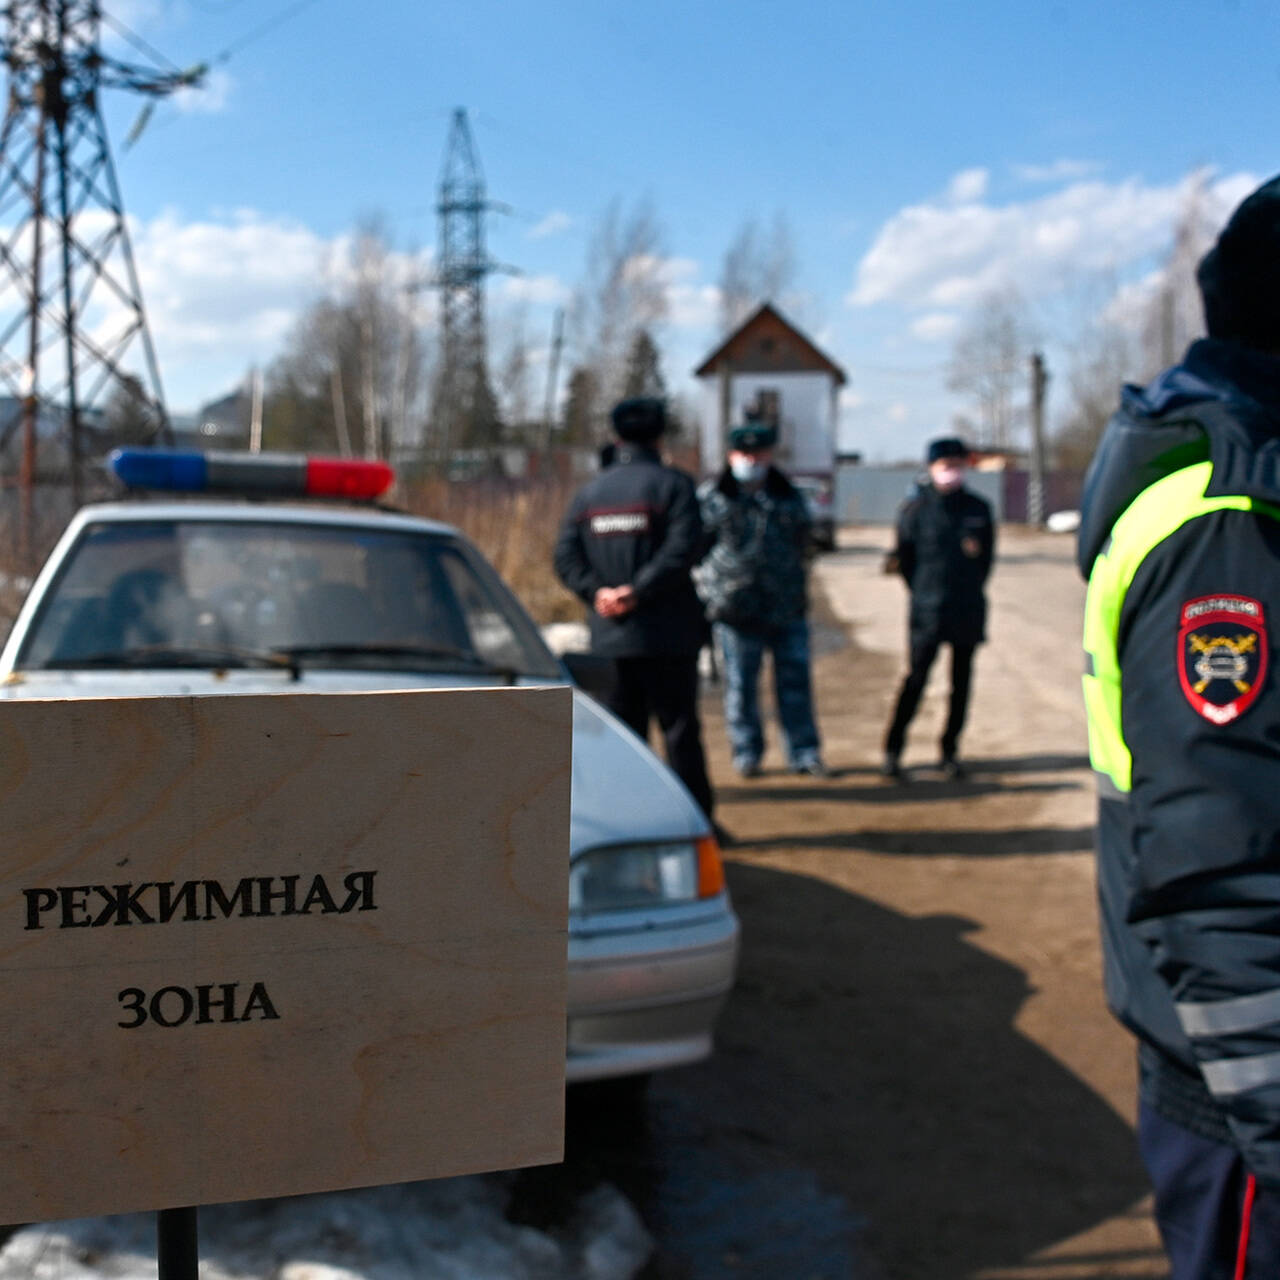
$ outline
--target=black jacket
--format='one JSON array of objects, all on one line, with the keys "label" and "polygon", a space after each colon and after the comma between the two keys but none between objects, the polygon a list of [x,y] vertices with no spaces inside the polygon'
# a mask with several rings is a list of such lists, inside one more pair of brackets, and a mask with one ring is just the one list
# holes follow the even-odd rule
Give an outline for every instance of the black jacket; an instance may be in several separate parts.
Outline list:
[{"label": "black jacket", "polygon": [[927,484],[901,508],[897,523],[895,555],[898,569],[910,589],[910,631],[913,644],[932,638],[970,647],[985,639],[986,606],[984,588],[994,555],[994,527],[989,503],[966,488],[942,495],[932,484]]},{"label": "black jacket", "polygon": [[[1108,1003],[1140,1038],[1143,1098],[1168,1117],[1203,1135],[1235,1143],[1261,1181],[1280,1189],[1280,1071],[1268,1070],[1280,1054],[1280,701],[1273,661],[1258,668],[1251,702],[1239,717],[1221,725],[1198,710],[1184,669],[1194,648],[1185,622],[1204,601],[1244,599],[1260,606],[1260,644],[1280,618],[1280,520],[1253,511],[1221,510],[1189,519],[1147,554],[1126,593],[1118,630],[1122,730],[1132,758],[1132,786],[1128,796],[1100,799],[1098,875]],[[1205,339],[1192,345],[1184,361],[1144,389],[1128,386],[1087,476],[1078,549],[1080,569],[1088,576],[1117,519],[1145,487],[1198,460],[1213,463],[1207,497],[1238,494],[1280,505],[1280,361],[1232,344]]]},{"label": "black jacket", "polygon": [[[694,481],[682,471],[664,465],[654,450],[636,445],[619,446],[613,462],[575,494],[562,523],[554,552],[554,567],[562,582],[587,604],[593,652],[612,657],[694,655],[705,640],[706,623],[689,574],[702,546],[702,529]],[[601,619],[592,606],[598,588],[630,584],[635,589],[637,608],[618,619]]]}]

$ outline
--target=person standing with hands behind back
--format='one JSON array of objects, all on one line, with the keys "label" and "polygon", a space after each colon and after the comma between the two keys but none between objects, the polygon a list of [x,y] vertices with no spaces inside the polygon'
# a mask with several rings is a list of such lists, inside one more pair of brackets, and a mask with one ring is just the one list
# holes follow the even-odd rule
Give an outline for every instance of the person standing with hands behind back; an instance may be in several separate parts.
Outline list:
[{"label": "person standing with hands behind back", "polygon": [[592,652],[614,660],[615,682],[607,707],[646,741],[651,717],[659,720],[669,763],[708,817],[712,817],[713,797],[706,769],[697,702],[698,684],[697,655],[706,637],[706,624],[690,573],[702,547],[702,529],[694,481],[687,474],[662,462],[656,447],[666,428],[666,411],[661,399],[636,398],[619,401],[610,415],[617,444],[605,468],[574,495],[560,528],[553,563],[560,580],[587,605]]},{"label": "person standing with hands behind back", "polygon": [[951,646],[951,682],[949,712],[941,740],[941,765],[948,777],[960,778],[964,771],[957,757],[958,740],[966,719],[974,652],[985,636],[986,605],[984,587],[991,568],[994,551],[994,526],[988,502],[963,486],[972,451],[958,437],[933,439],[926,452],[929,481],[900,511],[892,560],[910,590],[909,631],[909,670],[901,686],[884,745],[883,776],[905,781],[899,762],[909,725],[915,714],[937,652],[943,643]]}]

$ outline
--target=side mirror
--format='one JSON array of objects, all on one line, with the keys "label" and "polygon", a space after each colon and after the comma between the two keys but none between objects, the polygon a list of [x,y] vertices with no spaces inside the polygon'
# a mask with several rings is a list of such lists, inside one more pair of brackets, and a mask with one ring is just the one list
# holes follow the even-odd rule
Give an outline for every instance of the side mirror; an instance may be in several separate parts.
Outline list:
[{"label": "side mirror", "polygon": [[616,669],[613,659],[592,653],[580,652],[568,652],[560,655],[561,661],[574,683],[599,701],[607,701],[614,689],[616,681]]}]

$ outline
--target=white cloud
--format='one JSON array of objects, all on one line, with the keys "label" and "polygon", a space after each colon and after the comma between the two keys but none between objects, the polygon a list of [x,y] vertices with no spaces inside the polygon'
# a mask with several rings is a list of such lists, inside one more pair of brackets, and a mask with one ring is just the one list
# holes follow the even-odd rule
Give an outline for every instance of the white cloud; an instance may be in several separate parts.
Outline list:
[{"label": "white cloud", "polygon": [[954,175],[948,186],[945,197],[949,203],[958,204],[971,203],[981,199],[987,192],[990,174],[986,168],[976,167],[961,171]]},{"label": "white cloud", "polygon": [[[990,292],[1014,286],[1027,298],[1051,292],[1079,271],[1130,269],[1167,247],[1176,217],[1198,175],[1192,174],[1177,183],[1152,187],[1135,178],[1119,183],[1081,180],[1033,200],[1000,206],[984,203],[925,203],[904,208],[887,221],[857,267],[854,286],[845,300],[855,308],[888,302],[916,309],[954,307],[969,304]],[[1258,180],[1246,173],[1209,180],[1205,191],[1215,217],[1221,221]]]},{"label": "white cloud", "polygon": [[915,320],[911,326],[911,331],[914,336],[924,341],[934,342],[948,339],[954,335],[959,323],[959,316],[950,312],[930,312]]},{"label": "white cloud", "polygon": [[534,240],[543,239],[560,233],[574,226],[574,219],[567,213],[560,210],[552,210],[527,232],[527,237]]},{"label": "white cloud", "polygon": [[519,275],[502,278],[494,290],[500,301],[555,305],[566,304],[572,293],[571,288],[554,275],[545,274],[541,275]]},{"label": "white cloud", "polygon": [[721,294],[718,286],[700,281],[701,265],[691,258],[666,258],[656,268],[666,290],[667,320],[672,327],[684,330],[713,330],[718,323]]},{"label": "white cloud", "polygon": [[1053,183],[1077,180],[1093,176],[1101,172],[1103,166],[1099,162],[1083,160],[1060,159],[1048,164],[1025,164],[1013,166],[1013,173],[1018,180],[1030,183]]},{"label": "white cloud", "polygon": [[172,95],[172,99],[179,111],[189,114],[217,114],[225,109],[234,87],[234,80],[224,68],[208,69],[199,84],[178,90]]},{"label": "white cloud", "polygon": [[896,423],[905,423],[910,415],[910,410],[908,405],[904,402],[900,401],[896,401],[888,407],[888,416],[890,420]]},{"label": "white cloud", "polygon": [[668,320],[675,328],[707,332],[709,337],[713,335],[718,322],[721,297],[719,288],[711,284],[682,283],[669,286],[667,294],[668,306]]},{"label": "white cloud", "polygon": [[[243,209],[225,221],[185,223],[170,211],[147,223],[131,222],[131,235],[148,321],[159,358],[167,398],[174,409],[185,410],[239,382],[248,367],[273,360],[301,309],[316,296],[326,261],[341,261],[341,244],[326,241],[297,221],[269,218]],[[113,319],[109,313],[96,323],[109,327]]]}]

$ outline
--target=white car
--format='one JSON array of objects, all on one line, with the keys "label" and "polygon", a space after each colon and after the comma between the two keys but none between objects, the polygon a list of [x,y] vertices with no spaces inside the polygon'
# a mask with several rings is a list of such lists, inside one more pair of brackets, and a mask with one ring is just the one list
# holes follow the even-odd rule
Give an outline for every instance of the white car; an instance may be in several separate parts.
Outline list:
[{"label": "white car", "polygon": [[[390,470],[377,463],[310,461],[289,455],[188,453],[126,449],[113,455],[113,467],[131,489],[125,500],[84,507],[73,519],[34,583],[0,656],[0,698],[348,691],[563,683],[571,678],[519,603],[475,547],[454,528],[359,502],[313,500],[323,490],[369,499],[392,481]],[[713,1024],[734,980],[739,933],[711,826],[678,779],[631,731],[578,688],[574,700],[569,906],[567,1079],[575,1081],[646,1073],[699,1060],[711,1052]],[[141,490],[174,486],[195,492],[158,499]],[[277,499],[296,488],[312,500]]]}]

